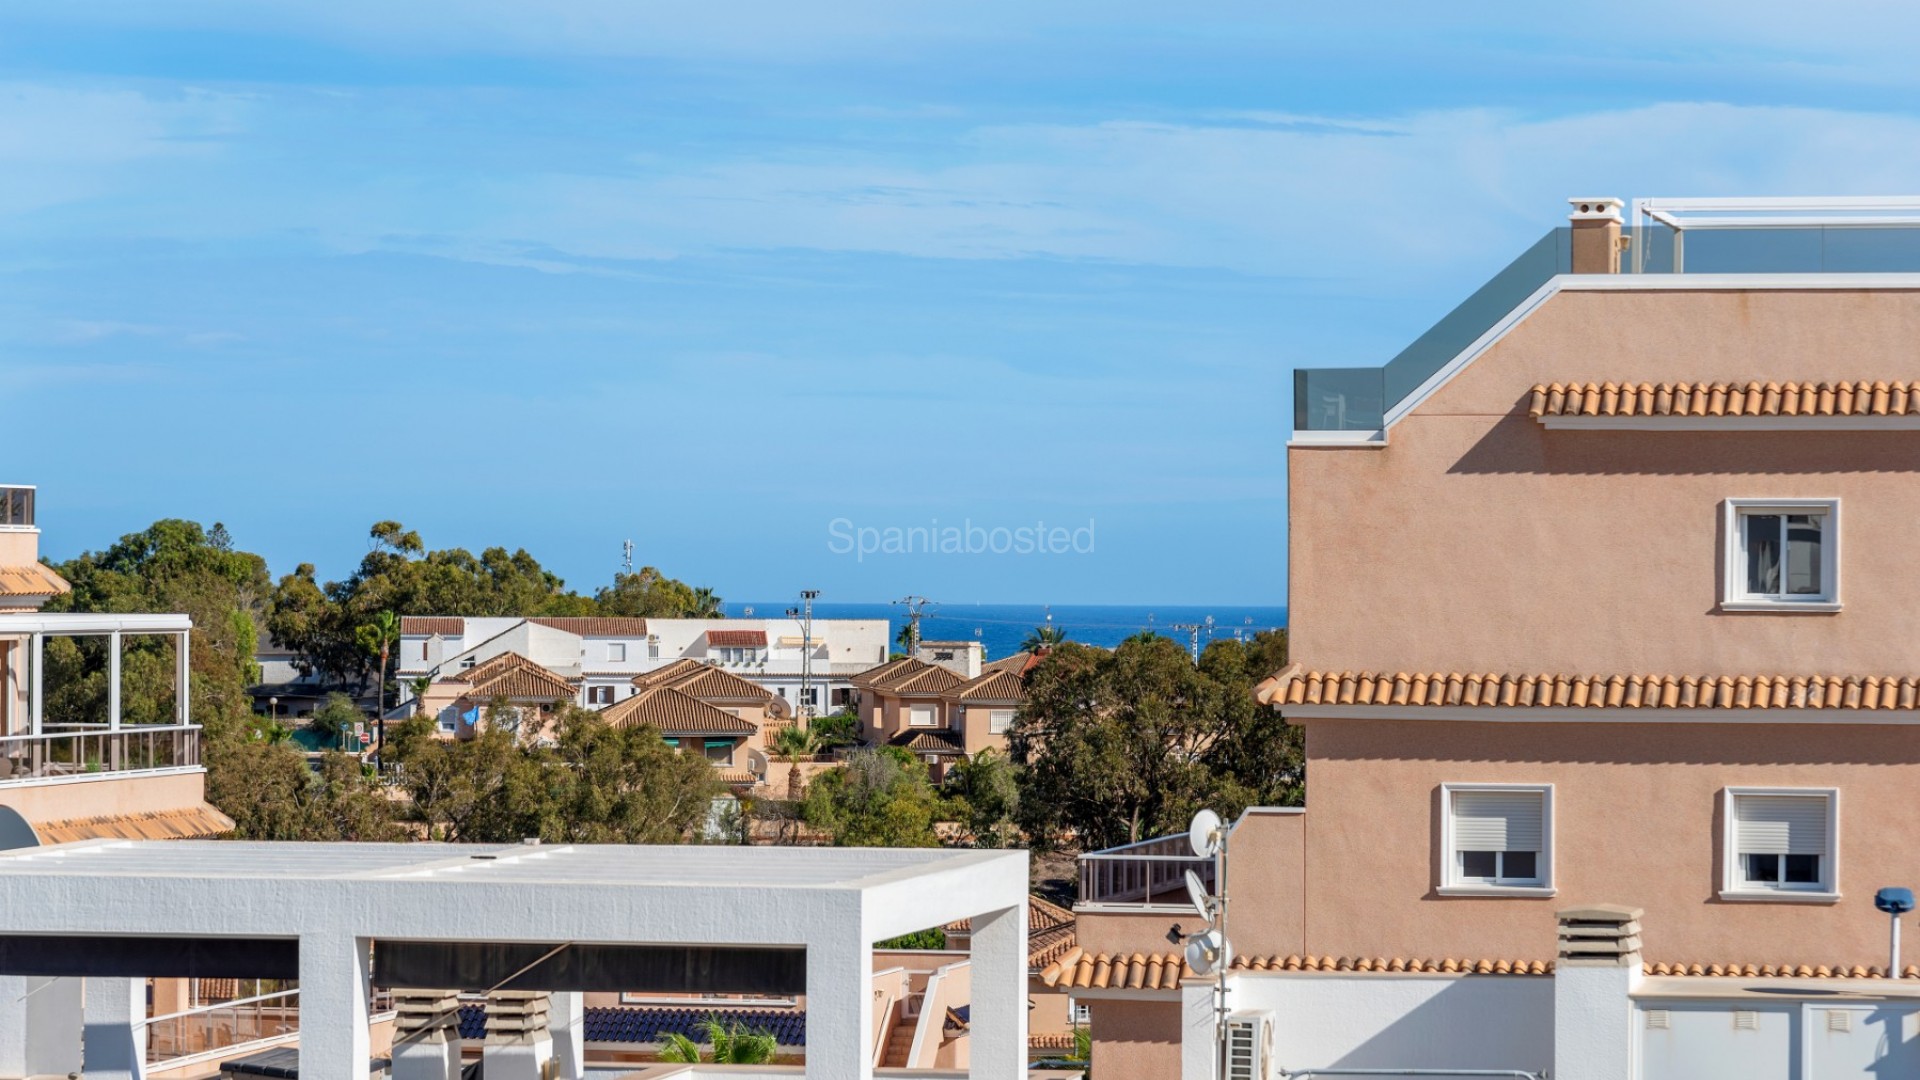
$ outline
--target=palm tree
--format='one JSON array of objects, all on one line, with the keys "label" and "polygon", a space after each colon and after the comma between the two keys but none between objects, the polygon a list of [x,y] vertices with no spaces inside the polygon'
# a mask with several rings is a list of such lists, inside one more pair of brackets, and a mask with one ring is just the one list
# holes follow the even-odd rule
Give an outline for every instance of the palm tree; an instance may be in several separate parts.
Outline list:
[{"label": "palm tree", "polygon": [[[709,1015],[701,1026],[706,1042],[713,1046],[711,1062],[717,1064],[766,1064],[772,1062],[777,1053],[777,1042],[772,1034],[762,1029],[750,1030],[740,1023],[723,1024],[717,1016]],[[660,1061],[694,1064],[702,1061],[700,1044],[681,1033],[668,1033],[659,1056]]]},{"label": "palm tree", "polygon": [[1021,650],[1027,652],[1046,652],[1068,640],[1065,631],[1061,628],[1050,624],[1036,628],[1022,643]]},{"label": "palm tree", "polygon": [[719,618],[722,614],[722,601],[711,588],[703,587],[693,588],[692,609],[688,617],[697,618]]},{"label": "palm tree", "polygon": [[384,766],[384,688],[390,652],[400,639],[400,620],[391,610],[383,610],[369,623],[361,625],[355,633],[363,647],[378,655],[379,667],[376,691],[376,756]]}]

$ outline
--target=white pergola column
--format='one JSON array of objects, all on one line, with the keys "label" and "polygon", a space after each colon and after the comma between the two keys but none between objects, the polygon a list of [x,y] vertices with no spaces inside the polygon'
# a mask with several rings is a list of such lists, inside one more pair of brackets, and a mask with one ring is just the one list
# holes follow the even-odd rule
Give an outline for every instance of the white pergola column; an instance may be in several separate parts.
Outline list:
[{"label": "white pergola column", "polygon": [[969,1036],[969,1076],[977,1080],[1015,1080],[1025,1074],[1028,1058],[1028,937],[1026,904],[973,917],[970,945],[971,988]]},{"label": "white pergola column", "polygon": [[585,1072],[584,1049],[584,998],[582,993],[575,991],[556,991],[551,993],[549,1022],[559,1080],[582,1080]]},{"label": "white pergola column", "polygon": [[120,632],[114,631],[109,634],[109,677],[108,696],[109,730],[116,732],[120,731],[122,718],[121,683],[122,638]]},{"label": "white pergola column", "polygon": [[24,1020],[25,1026],[25,1076],[64,1076],[83,1071],[82,1046],[84,1030],[83,978],[26,977],[25,982]]},{"label": "white pergola column", "polygon": [[145,1055],[146,983],[144,979],[89,977],[84,980],[82,1054],[84,1075],[90,1080],[143,1080],[145,1073]]},{"label": "white pergola column", "polygon": [[30,734],[37,736],[43,734],[44,680],[44,634],[36,633],[31,636],[31,685],[29,698],[30,720]]},{"label": "white pergola column", "polygon": [[181,725],[191,724],[190,695],[190,665],[189,660],[190,632],[184,631],[178,634],[178,646],[176,652],[176,722]]},{"label": "white pergola column", "polygon": [[369,1080],[370,1066],[369,1011],[370,939],[339,933],[302,935],[299,944],[299,970],[301,1027],[299,1069],[301,1076],[329,1080]]},{"label": "white pergola column", "polygon": [[0,1077],[24,1077],[30,1075],[27,1065],[28,1016],[26,995],[28,979],[24,976],[0,975]]},{"label": "white pergola column", "polygon": [[805,1076],[810,1080],[870,1080],[873,1076],[872,1044],[871,943],[859,934],[861,919],[853,918],[832,937],[813,939],[806,944],[807,1040]]}]

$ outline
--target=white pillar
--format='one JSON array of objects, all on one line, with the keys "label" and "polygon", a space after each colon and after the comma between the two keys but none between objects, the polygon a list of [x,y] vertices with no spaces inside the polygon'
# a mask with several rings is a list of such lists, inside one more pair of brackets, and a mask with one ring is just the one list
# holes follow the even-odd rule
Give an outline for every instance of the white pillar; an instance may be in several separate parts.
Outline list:
[{"label": "white pillar", "polygon": [[84,980],[83,1074],[90,1080],[142,1080],[145,1072],[146,979],[89,977]]},{"label": "white pillar", "polygon": [[808,943],[806,953],[807,1041],[805,1076],[810,1080],[870,1080],[873,1076],[872,1044],[871,943],[859,934],[861,920],[856,912],[833,928],[843,932],[818,938]]},{"label": "white pillar", "polygon": [[368,1080],[370,1052],[369,1027],[369,940],[339,933],[302,935],[299,945],[299,969],[301,1028],[299,1071],[302,1077],[324,1080]]},{"label": "white pillar", "polygon": [[83,979],[75,978],[30,977],[25,978],[24,1022],[25,1026],[25,1076],[64,1076],[82,1071],[83,1011]]},{"label": "white pillar", "polygon": [[1181,1080],[1217,1080],[1220,1057],[1214,984],[1210,981],[1189,980],[1181,989],[1182,1026],[1181,1047]]},{"label": "white pillar", "polygon": [[176,722],[182,725],[191,724],[190,693],[190,631],[181,631],[178,636],[178,646],[176,652]]},{"label": "white pillar", "polygon": [[585,1071],[584,1052],[584,995],[577,992],[551,992],[549,1021],[553,1042],[553,1053],[557,1066],[559,1080],[582,1080]]},{"label": "white pillar", "polygon": [[24,1077],[28,1075],[27,1062],[28,1018],[27,1013],[28,978],[24,976],[0,975],[0,1077]]},{"label": "white pillar", "polygon": [[114,631],[109,634],[108,706],[110,731],[118,731],[121,726],[121,653],[122,641],[120,632]]},{"label": "white pillar", "polygon": [[1023,903],[971,919],[971,980],[969,1038],[969,1076],[978,1080],[1015,1080],[1025,1074],[1028,1057],[1028,949],[1027,905]]},{"label": "white pillar", "polygon": [[1642,976],[1639,929],[1641,910],[1612,904],[1559,911],[1559,950],[1554,973],[1554,1060],[1551,1073],[1555,1080],[1614,1080],[1635,1075],[1632,993]]},{"label": "white pillar", "polygon": [[32,637],[32,671],[30,695],[30,734],[37,736],[43,733],[44,664],[44,635],[36,632]]}]

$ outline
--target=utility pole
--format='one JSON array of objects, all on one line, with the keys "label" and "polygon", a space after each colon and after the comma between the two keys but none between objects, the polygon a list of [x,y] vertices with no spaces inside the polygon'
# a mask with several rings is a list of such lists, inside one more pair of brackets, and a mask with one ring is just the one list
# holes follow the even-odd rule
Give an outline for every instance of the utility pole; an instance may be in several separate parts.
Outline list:
[{"label": "utility pole", "polygon": [[920,639],[919,624],[926,606],[933,602],[926,598],[912,594],[893,603],[907,606],[908,612],[909,626],[907,655],[912,656],[917,650]]},{"label": "utility pole", "polygon": [[1170,624],[1170,629],[1176,631],[1187,631],[1190,637],[1190,648],[1194,662],[1198,664],[1200,652],[1199,637],[1201,631],[1204,627],[1200,624],[1192,623]]},{"label": "utility pole", "polygon": [[816,713],[813,697],[812,660],[811,649],[812,603],[819,595],[819,590],[807,589],[800,593],[804,605],[799,609],[788,609],[789,618],[798,617],[801,624],[803,645],[800,699],[800,711],[803,729],[808,729]]}]

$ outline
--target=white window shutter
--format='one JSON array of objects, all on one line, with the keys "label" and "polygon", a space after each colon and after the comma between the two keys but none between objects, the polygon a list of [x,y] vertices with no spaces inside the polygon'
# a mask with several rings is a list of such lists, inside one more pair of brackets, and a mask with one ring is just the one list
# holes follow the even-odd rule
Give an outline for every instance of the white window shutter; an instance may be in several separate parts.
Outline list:
[{"label": "white window shutter", "polygon": [[1452,816],[1454,850],[1459,851],[1543,851],[1544,792],[1535,791],[1461,790],[1453,792]]},{"label": "white window shutter", "polygon": [[1815,795],[1735,795],[1734,800],[1736,854],[1747,854],[1826,854],[1828,802],[1827,797]]}]

